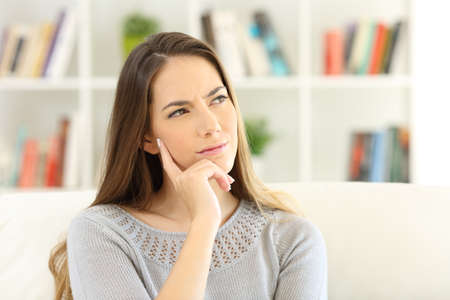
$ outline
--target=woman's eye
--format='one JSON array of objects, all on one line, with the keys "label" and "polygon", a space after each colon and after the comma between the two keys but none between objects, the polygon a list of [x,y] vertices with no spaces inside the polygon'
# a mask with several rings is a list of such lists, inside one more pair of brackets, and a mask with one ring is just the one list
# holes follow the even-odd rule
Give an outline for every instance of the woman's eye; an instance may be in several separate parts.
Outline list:
[{"label": "woman's eye", "polygon": [[182,108],[180,109],[179,109],[175,111],[170,114],[169,115],[168,117],[170,118],[177,115],[180,115],[176,113],[183,111],[187,111],[183,108]]},{"label": "woman's eye", "polygon": [[227,97],[223,95],[219,95],[221,96],[216,97],[213,101],[220,99],[221,99],[219,102],[219,103],[224,102]]},{"label": "woman's eye", "polygon": [[[168,117],[170,118],[174,116],[178,116],[183,114],[185,113],[179,114],[179,112],[183,112],[187,111],[186,109],[182,108],[171,113]],[[216,100],[219,100],[218,104],[219,103],[221,103],[225,101],[228,97],[223,95],[221,95],[210,101],[212,102]]]}]

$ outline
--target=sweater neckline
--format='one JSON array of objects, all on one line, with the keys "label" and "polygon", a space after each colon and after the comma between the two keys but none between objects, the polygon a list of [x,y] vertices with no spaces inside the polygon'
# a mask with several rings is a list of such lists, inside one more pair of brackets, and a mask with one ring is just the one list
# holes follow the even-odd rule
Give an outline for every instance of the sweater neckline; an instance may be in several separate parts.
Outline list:
[{"label": "sweater neckline", "polygon": [[[163,230],[153,227],[137,218],[124,209],[117,205],[113,204],[113,205],[135,222],[150,231],[158,235],[163,236],[168,236],[187,237],[187,232],[174,232]],[[225,223],[220,226],[216,234],[220,234],[230,226],[234,221],[241,213],[245,206],[247,205],[246,200],[240,199],[238,206],[233,213],[228,219]]]}]

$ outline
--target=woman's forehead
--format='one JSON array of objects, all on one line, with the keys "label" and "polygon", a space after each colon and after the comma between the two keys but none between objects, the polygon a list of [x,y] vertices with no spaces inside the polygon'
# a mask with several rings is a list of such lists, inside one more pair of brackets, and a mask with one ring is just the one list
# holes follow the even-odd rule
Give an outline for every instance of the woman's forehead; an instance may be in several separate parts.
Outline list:
[{"label": "woman's forehead", "polygon": [[190,101],[199,94],[202,97],[207,94],[213,89],[219,86],[224,86],[218,72],[212,64],[204,58],[192,56],[184,56],[182,57],[171,57],[154,78],[152,84],[153,103],[157,106],[163,106],[171,101],[178,100],[186,100]]}]

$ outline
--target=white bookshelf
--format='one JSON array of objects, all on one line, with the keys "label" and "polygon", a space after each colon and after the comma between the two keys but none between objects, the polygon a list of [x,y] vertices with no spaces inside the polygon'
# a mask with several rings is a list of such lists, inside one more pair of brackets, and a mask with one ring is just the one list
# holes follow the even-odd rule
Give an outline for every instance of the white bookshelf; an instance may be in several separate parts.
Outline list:
[{"label": "white bookshelf", "polygon": [[[267,116],[272,130],[280,137],[270,146],[263,158],[268,171],[263,177],[263,181],[313,181],[318,180],[339,181],[346,180],[349,150],[349,131],[356,129],[380,129],[390,124],[407,125],[411,130],[411,145],[414,145],[412,108],[413,82],[411,74],[412,64],[410,53],[413,34],[409,29],[399,67],[393,74],[368,76],[323,76],[321,71],[323,30],[329,27],[341,27],[362,15],[386,21],[389,25],[403,15],[412,24],[411,12],[413,1],[346,0],[340,1],[328,0],[238,1],[234,0],[220,1],[191,0],[187,1],[118,1],[112,5],[110,1],[77,0],[80,20],[76,49],[68,76],[59,80],[0,78],[0,105],[4,107],[22,102],[30,103],[29,95],[33,95],[34,101],[46,105],[54,103],[55,99],[61,97],[70,104],[64,107],[69,113],[71,109],[78,109],[82,117],[84,132],[80,147],[83,154],[80,188],[94,188],[104,144],[106,126],[112,106],[117,79],[122,63],[120,35],[121,23],[125,15],[135,10],[161,19],[163,31],[182,31],[200,38],[200,15],[204,9],[212,7],[232,9],[242,14],[257,8],[266,8],[294,74],[284,78],[265,77],[240,80],[231,79],[244,116]],[[4,25],[14,21],[28,22],[29,9],[37,5],[30,0],[21,0],[14,3],[0,5],[0,16]],[[25,112],[22,118],[0,112],[0,119],[11,124],[5,132],[5,140],[15,143],[16,127],[19,121],[26,121],[33,112]],[[47,7],[45,12],[41,9],[33,15],[34,19],[52,19],[56,13],[61,1],[47,0],[38,5]],[[48,124],[36,129],[36,135],[44,137],[44,130],[56,126],[56,110],[49,109],[40,111]],[[413,183],[415,178],[414,148],[411,148],[410,177]],[[358,118],[348,112],[356,107],[359,112]],[[13,7],[13,18],[4,13]]]}]

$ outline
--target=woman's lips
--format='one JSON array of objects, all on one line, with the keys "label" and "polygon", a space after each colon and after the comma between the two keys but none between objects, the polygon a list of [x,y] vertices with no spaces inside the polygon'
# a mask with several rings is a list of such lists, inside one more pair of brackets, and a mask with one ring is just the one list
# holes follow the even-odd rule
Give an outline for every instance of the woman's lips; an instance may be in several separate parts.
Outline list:
[{"label": "woman's lips", "polygon": [[228,142],[225,143],[217,147],[210,150],[206,150],[201,152],[199,152],[199,154],[204,155],[214,155],[222,152],[228,144]]}]

